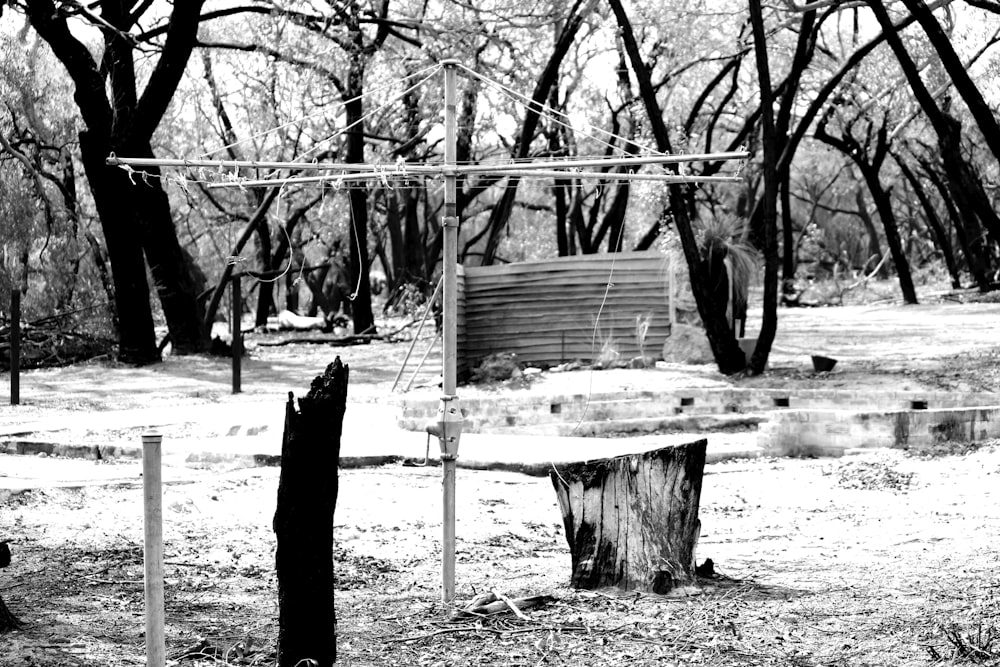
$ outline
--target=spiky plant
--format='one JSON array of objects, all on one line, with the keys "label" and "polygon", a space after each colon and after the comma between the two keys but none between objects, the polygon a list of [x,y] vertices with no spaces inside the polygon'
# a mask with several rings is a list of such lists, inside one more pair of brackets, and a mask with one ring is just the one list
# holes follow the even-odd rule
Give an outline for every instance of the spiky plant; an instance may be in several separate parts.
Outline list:
[{"label": "spiky plant", "polygon": [[[760,263],[760,253],[745,241],[747,226],[745,221],[733,215],[721,215],[699,220],[696,224],[696,235],[703,260],[706,264],[710,278],[720,275],[724,267],[728,276],[729,284],[728,295],[737,295],[745,305],[750,286],[755,280]],[[726,307],[730,326],[733,326],[733,305],[727,297]]]}]

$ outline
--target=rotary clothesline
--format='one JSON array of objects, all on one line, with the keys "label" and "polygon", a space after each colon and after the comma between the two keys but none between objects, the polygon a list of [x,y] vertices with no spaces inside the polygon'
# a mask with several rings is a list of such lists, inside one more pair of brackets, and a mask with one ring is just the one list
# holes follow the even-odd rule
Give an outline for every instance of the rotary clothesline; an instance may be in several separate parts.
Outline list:
[{"label": "rotary clothesline", "polygon": [[[590,159],[570,158],[540,162],[530,159],[462,164],[433,162],[407,163],[401,157],[392,163],[334,163],[302,162],[303,158],[331,139],[323,139],[296,160],[291,161],[192,159],[124,158],[110,154],[106,164],[120,167],[145,179],[157,175],[141,170],[145,167],[179,167],[197,171],[201,177],[194,182],[204,182],[211,188],[267,187],[313,183],[328,184],[335,188],[344,183],[376,181],[388,185],[390,180],[413,180],[416,175],[441,176],[449,172],[456,175],[487,174],[540,178],[657,181],[667,183],[729,183],[741,181],[739,171],[732,175],[710,176],[680,173],[640,173],[630,169],[649,165],[680,164],[697,161],[747,160],[750,155],[748,151],[729,151],[695,154],[667,154],[656,152],[629,139],[585,123],[586,128],[607,136],[611,142],[584,132],[586,137],[615,150],[622,150],[614,141],[635,146],[650,154],[641,157],[634,154]],[[535,101],[459,63],[454,63],[454,68],[499,91],[521,107],[532,110],[561,125],[573,129],[566,113]],[[413,74],[410,78],[426,75],[421,79],[338,132],[337,137],[425,83],[442,69],[443,64],[435,64]],[[340,172],[313,176],[301,176],[250,178],[240,175],[239,169]],[[202,156],[217,152],[302,122],[318,114],[314,113],[227,145]],[[172,179],[186,189],[191,179],[179,176]],[[625,171],[609,171],[616,167],[629,169]],[[388,85],[376,89],[382,91],[392,87]],[[598,171],[584,171],[592,167]]]},{"label": "rotary clothesline", "polygon": [[[455,474],[458,451],[464,420],[457,394],[457,271],[459,220],[457,216],[457,180],[461,175],[480,174],[567,179],[586,178],[666,181],[677,183],[718,182],[739,182],[740,176],[700,176],[692,174],[636,173],[629,171],[591,171],[587,169],[638,168],[648,165],[676,164],[694,161],[747,160],[750,153],[742,151],[685,155],[660,153],[655,155],[497,163],[457,164],[457,91],[456,78],[458,70],[472,72],[455,60],[440,63],[444,73],[444,162],[408,164],[401,160],[391,164],[325,163],[134,158],[109,155],[106,163],[146,177],[146,172],[136,172],[136,168],[170,166],[201,170],[218,169],[224,181],[214,184],[219,187],[282,186],[291,183],[327,183],[334,185],[347,179],[362,181],[375,180],[388,184],[389,179],[412,179],[416,176],[440,176],[444,182],[442,226],[442,279],[443,291],[442,394],[436,425],[432,431],[440,441],[443,478],[442,598],[450,604],[455,596]],[[239,169],[318,171],[328,172],[317,176],[257,179],[252,181],[239,175]],[[532,108],[549,108],[531,101]],[[616,137],[627,145],[629,139]]]}]

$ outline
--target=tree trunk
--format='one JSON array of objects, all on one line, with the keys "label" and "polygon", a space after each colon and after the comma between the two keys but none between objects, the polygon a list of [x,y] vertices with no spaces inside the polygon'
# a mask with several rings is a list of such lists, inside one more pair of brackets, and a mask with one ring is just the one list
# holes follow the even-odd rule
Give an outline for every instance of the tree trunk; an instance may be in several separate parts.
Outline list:
[{"label": "tree trunk", "polygon": [[890,195],[881,185],[877,172],[870,169],[861,168],[879,214],[896,271],[902,294],[905,303],[913,305],[918,303],[908,259],[904,250],[898,228],[898,224],[893,210]]},{"label": "tree trunk", "polygon": [[781,298],[783,303],[795,297],[795,276],[797,268],[797,254],[798,246],[795,241],[794,232],[794,219],[792,214],[790,175],[787,170],[779,174],[779,193],[782,221],[782,287]]},{"label": "tree trunk", "polygon": [[624,231],[628,206],[630,189],[628,181],[623,181],[617,185],[615,194],[610,209],[606,214],[601,226],[607,228],[607,246],[608,252],[622,252]]},{"label": "tree trunk", "polygon": [[[367,188],[349,188],[348,194],[350,217],[350,240],[348,271],[352,294],[351,310],[354,334],[375,333],[369,272],[370,264],[368,242],[368,201]],[[345,153],[345,161],[349,163],[364,163],[364,129],[363,102],[365,61],[360,49],[351,54],[347,88],[344,97],[347,127]]]},{"label": "tree trunk", "polygon": [[115,311],[118,315],[118,360],[124,363],[139,365],[152,363],[160,360],[155,338],[149,289],[140,236],[131,223],[128,207],[120,205],[121,194],[133,187],[124,171],[104,165],[104,160],[110,151],[108,144],[88,131],[83,131],[79,133],[82,159],[100,221],[111,266],[111,277],[114,285]]},{"label": "tree trunk", "polygon": [[[526,158],[530,155],[530,147],[540,119],[540,113],[552,87],[557,84],[559,68],[575,39],[576,35],[592,7],[591,3],[584,4],[581,0],[576,0],[568,12],[562,31],[557,37],[545,68],[538,80],[532,95],[532,103],[527,109],[512,159],[519,160]],[[511,177],[490,214],[486,229],[487,236],[483,254],[482,265],[488,265],[494,263],[502,238],[501,234],[508,222],[515,201],[519,178]]]},{"label": "tree trunk", "polygon": [[941,150],[941,163],[952,201],[959,212],[959,220],[964,227],[971,253],[969,256],[970,268],[980,290],[987,291],[990,287],[991,260],[988,239],[996,242],[1000,236],[990,228],[989,223],[992,212],[988,198],[978,196],[982,189],[977,177],[961,153],[960,134],[958,130],[938,139]]},{"label": "tree trunk", "polygon": [[[716,363],[723,374],[732,375],[746,369],[746,358],[726,321],[724,304],[720,305],[715,302],[707,286],[707,278],[701,269],[699,248],[686,205],[687,198],[683,185],[671,184],[668,188],[669,205],[673,223],[678,234],[688,268],[692,292]],[[638,84],[639,91],[656,143],[657,150],[666,153],[673,153],[663,111],[656,97],[656,90],[651,81],[650,66],[642,60],[639,45],[628,14],[620,0],[610,0],[625,50]],[[676,173],[676,166],[668,165],[668,169]]]},{"label": "tree trunk", "polygon": [[606,586],[662,593],[693,580],[695,572],[695,551],[700,531],[698,513],[707,442],[703,439],[692,443],[611,458],[570,464],[550,473],[562,514],[572,562],[571,586],[590,590]]},{"label": "tree trunk", "polygon": [[[978,219],[973,219],[967,223],[962,211],[958,208],[953,199],[952,193],[945,181],[938,173],[928,159],[918,158],[920,164],[924,174],[938,192],[953,227],[957,241],[965,261],[965,267],[969,272],[974,282],[982,289],[988,288],[989,281],[985,272],[987,263],[977,255],[982,244],[975,245],[970,239],[967,224],[974,225],[973,230],[978,227]],[[982,239],[982,234],[977,234],[976,238]]]},{"label": "tree trunk", "polygon": [[777,328],[778,284],[778,271],[779,267],[776,210],[778,193],[778,159],[780,151],[777,144],[779,136],[784,137],[785,133],[776,133],[773,111],[771,79],[761,4],[759,0],[749,0],[749,11],[754,39],[754,48],[760,91],[761,111],[762,164],[764,175],[764,191],[762,205],[764,232],[764,245],[763,250],[765,267],[762,322],[755,348],[747,362],[747,366],[752,375],[758,375],[764,373]]},{"label": "tree trunk", "polygon": [[[878,264],[883,255],[880,243],[880,239],[874,221],[868,211],[867,204],[864,194],[864,189],[859,185],[854,190],[854,196],[855,204],[858,215],[864,226],[868,237],[868,261]],[[887,264],[883,263],[877,274],[879,278],[888,278],[889,272],[889,268]],[[863,272],[867,270],[867,265],[862,267]]]},{"label": "tree trunk", "polygon": [[954,255],[950,238],[922,183],[901,157],[897,157],[896,160],[901,172],[910,184],[923,210],[928,225],[933,232],[933,238],[942,256],[951,279],[952,287],[956,289],[961,288],[961,279]]},{"label": "tree trunk", "polygon": [[[570,255],[569,248],[569,239],[571,232],[568,216],[569,208],[566,193],[572,181],[562,178],[553,180],[552,193],[554,205],[556,232],[557,254],[561,257]],[[560,135],[562,128],[553,124],[548,131],[548,149],[551,156],[560,156],[566,154],[561,144]],[[555,109],[558,102],[558,87],[554,85],[550,96],[549,105]]]},{"label": "tree trunk", "polygon": [[330,667],[336,659],[336,621],[334,604],[333,553],[333,525],[338,489],[338,467],[343,418],[345,412],[349,370],[338,358],[326,368],[324,375],[315,378],[306,397],[299,400],[299,411],[295,411],[293,395],[289,393],[282,446],[281,469],[273,527],[277,539],[276,564],[279,610],[278,667],[291,667],[312,659],[317,667]]},{"label": "tree trunk", "polygon": [[[280,257],[277,262],[272,262],[272,242],[270,229],[266,217],[261,219],[256,231],[257,245],[257,257],[259,270],[262,276],[267,276],[274,267],[279,266]],[[274,303],[273,291],[274,281],[266,279],[258,282],[258,296],[255,315],[255,326],[261,327],[266,325]]]},{"label": "tree trunk", "polygon": [[[180,246],[167,195],[162,186],[159,168],[148,166],[145,170],[151,174],[148,184],[139,180],[130,190],[129,203],[139,224],[144,253],[170,335],[173,354],[180,355],[204,352],[208,349],[210,328],[203,326],[204,308],[198,299],[199,291],[193,258]],[[152,148],[147,144],[125,154],[153,158]]]},{"label": "tree trunk", "polygon": [[[794,220],[792,214],[790,164],[780,162],[780,156],[789,140],[790,132],[797,95],[801,84],[801,78],[813,58],[820,27],[829,15],[829,11],[817,22],[815,9],[803,13],[798,30],[798,38],[790,72],[784,82],[777,113],[774,119],[774,133],[770,140],[774,142],[775,160],[781,212],[782,249],[781,300],[795,298],[795,276],[798,262],[797,253],[798,247],[794,238]],[[804,4],[814,4],[810,0]]]},{"label": "tree trunk", "polygon": [[[261,202],[250,218],[234,245],[229,251],[231,256],[238,257],[246,244],[250,239],[260,220],[265,216],[280,192],[280,187],[271,187],[261,198]],[[227,262],[222,274],[211,295],[203,317],[203,330],[210,331],[220,304],[234,272],[235,264]]]},{"label": "tree trunk", "polygon": [[94,235],[90,230],[84,230],[85,237],[91,249],[92,258],[97,269],[108,304],[109,313],[114,330],[118,332],[120,325],[117,309],[113,280],[108,266],[106,254],[98,241]]},{"label": "tree trunk", "polygon": [[403,191],[404,220],[403,229],[403,271],[398,271],[398,282],[418,280],[422,282],[432,282],[432,271],[427,268],[425,244],[421,234],[419,214],[419,207],[422,200],[420,188],[416,186]]},{"label": "tree trunk", "polygon": [[[390,295],[394,294],[410,279],[405,260],[402,222],[404,218],[401,214],[403,210],[403,202],[395,190],[386,190],[385,197],[384,233],[387,238],[388,252],[383,251],[391,263],[391,271],[386,271],[388,291]],[[390,265],[386,264],[386,259],[383,259],[383,267],[388,269]]]}]

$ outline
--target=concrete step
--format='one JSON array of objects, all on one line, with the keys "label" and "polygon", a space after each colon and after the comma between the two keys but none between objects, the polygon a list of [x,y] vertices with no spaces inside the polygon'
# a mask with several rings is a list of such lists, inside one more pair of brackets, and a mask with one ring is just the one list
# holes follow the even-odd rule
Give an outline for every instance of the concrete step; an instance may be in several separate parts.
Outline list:
[{"label": "concrete step", "polygon": [[685,433],[692,434],[756,432],[760,424],[767,421],[767,414],[696,414],[688,415],[625,418],[537,424],[517,424],[491,427],[490,432],[499,435],[539,435],[593,437],[631,437],[644,435]]}]

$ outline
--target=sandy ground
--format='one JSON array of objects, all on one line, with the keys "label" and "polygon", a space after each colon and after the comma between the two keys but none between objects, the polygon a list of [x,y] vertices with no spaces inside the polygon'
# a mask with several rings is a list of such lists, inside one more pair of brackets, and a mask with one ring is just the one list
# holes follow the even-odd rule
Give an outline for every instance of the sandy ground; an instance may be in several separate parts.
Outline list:
[{"label": "sandy ground", "polygon": [[[477,622],[450,623],[440,601],[440,470],[393,467],[344,471],[335,520],[339,665],[867,665],[1000,664],[1000,582],[995,537],[1000,526],[996,489],[1000,450],[993,443],[920,455],[881,451],[842,460],[759,460],[708,465],[702,495],[699,559],[712,558],[721,576],[666,596],[569,590],[569,555],[549,480],[510,473],[459,471],[458,593],[461,603],[483,589],[497,588],[509,595],[547,593],[557,600],[523,620],[507,614]],[[0,595],[27,626],[0,638],[0,666],[143,665],[141,492],[131,462],[45,461],[81,484],[0,495],[0,540],[9,540],[15,559],[0,575]],[[272,521],[278,469],[168,468],[164,495],[167,568],[168,654],[176,665],[272,665],[277,616]],[[468,392],[551,391],[567,385],[606,387],[683,382],[723,386],[733,382],[795,386],[835,383],[870,388],[944,388],[962,392],[997,391],[995,335],[1000,306],[993,304],[942,304],[912,308],[880,307],[784,311],[770,375],[742,380],[723,378],[708,367],[545,375],[528,387],[464,388]],[[1,424],[134,406],[178,406],[285,397],[287,390],[304,391],[307,381],[338,353],[352,366],[352,399],[385,401],[406,346],[377,344],[335,350],[313,345],[261,349],[246,363],[245,395],[231,397],[225,360],[171,359],[156,368],[127,369],[99,363],[27,373],[21,388],[25,406],[2,409]],[[834,374],[816,375],[808,367],[812,351],[840,359]]]},{"label": "sandy ground", "polygon": [[[667,664],[927,665],[936,656],[958,660],[960,647],[974,646],[977,629],[995,632],[1000,615],[995,537],[1000,526],[996,481],[1000,471],[1000,450],[991,446],[967,454],[920,458],[886,451],[844,460],[764,460],[708,465],[702,497],[699,559],[712,558],[721,576],[668,596],[569,590],[569,557],[550,481],[511,473],[458,471],[458,598],[466,602],[475,592],[496,587],[510,596],[547,593],[558,601],[523,620],[507,615],[476,624],[447,623],[447,609],[440,605],[440,471],[394,467],[343,472],[335,523],[340,665]],[[15,563],[0,575],[0,594],[27,624],[26,630],[6,635],[0,665],[125,665],[142,663],[142,548],[141,489],[134,484],[31,491],[3,499],[2,531],[13,543]],[[168,603],[168,653],[177,660],[187,650],[201,652],[175,664],[271,664],[276,632],[274,539],[270,526],[279,471],[267,468],[225,472],[201,471],[164,492]]]}]

